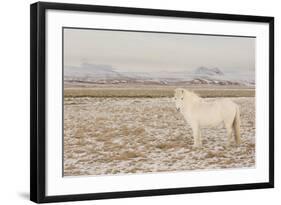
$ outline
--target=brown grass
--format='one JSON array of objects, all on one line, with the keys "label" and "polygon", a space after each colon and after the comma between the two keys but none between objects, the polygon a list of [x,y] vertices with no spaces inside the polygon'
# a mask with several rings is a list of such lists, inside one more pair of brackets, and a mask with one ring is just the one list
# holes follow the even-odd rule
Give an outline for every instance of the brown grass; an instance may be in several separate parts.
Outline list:
[{"label": "brown grass", "polygon": [[[241,107],[241,130],[242,144],[237,147],[234,142],[232,146],[226,147],[227,140],[225,130],[220,127],[216,129],[202,129],[203,145],[202,149],[196,149],[192,147],[193,143],[193,137],[191,128],[180,114],[176,110],[173,102],[168,98],[64,98],[67,102],[64,106],[64,176],[86,175],[121,174],[127,173],[190,170],[243,167],[251,167],[255,165],[255,123],[250,123],[255,121],[255,98],[231,98]],[[214,99],[206,99],[211,101]]]},{"label": "brown grass", "polygon": [[118,155],[112,157],[111,160],[122,160],[120,161],[124,160],[128,160],[132,158],[143,157],[143,154],[140,153],[135,151],[126,151]]},{"label": "brown grass", "polygon": [[176,148],[186,147],[186,144],[181,143],[177,142],[166,142],[168,143],[163,143],[156,145],[156,148],[163,150],[166,150]]},{"label": "brown grass", "polygon": [[206,155],[206,158],[224,158],[225,156],[222,152],[218,152],[208,151]]},{"label": "brown grass", "polygon": [[[161,88],[136,88],[132,89],[128,88],[64,88],[64,97],[152,97],[172,97],[174,94],[174,87],[163,87]],[[200,89],[192,89],[193,91],[202,97],[255,97],[255,89],[236,89],[238,88],[232,89]]]}]

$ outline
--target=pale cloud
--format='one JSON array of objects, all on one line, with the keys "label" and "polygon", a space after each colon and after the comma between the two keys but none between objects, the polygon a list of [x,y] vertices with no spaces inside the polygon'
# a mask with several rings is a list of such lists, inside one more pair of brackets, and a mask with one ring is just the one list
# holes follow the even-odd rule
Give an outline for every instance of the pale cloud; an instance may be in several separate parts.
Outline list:
[{"label": "pale cloud", "polygon": [[213,67],[217,67],[225,72],[254,73],[255,67],[255,38],[243,37],[211,36],[202,35],[172,34],[168,34],[145,32],[133,32],[83,29],[67,29],[64,29],[64,64],[68,66],[78,66],[83,63],[98,64],[104,64],[109,65],[120,71],[146,72],[157,71],[172,71],[192,70],[200,66]]}]

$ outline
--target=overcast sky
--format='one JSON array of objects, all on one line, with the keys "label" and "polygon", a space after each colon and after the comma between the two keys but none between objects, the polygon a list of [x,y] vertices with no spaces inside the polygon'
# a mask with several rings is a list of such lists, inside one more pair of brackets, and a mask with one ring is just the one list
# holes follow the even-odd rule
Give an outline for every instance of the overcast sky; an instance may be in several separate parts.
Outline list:
[{"label": "overcast sky", "polygon": [[196,35],[176,34],[164,34],[144,32],[105,31],[101,30],[77,29],[64,29],[64,64],[67,66],[79,66],[84,63],[95,64],[104,64],[109,65],[119,71],[145,72],[158,71],[184,71],[193,70],[198,67],[203,66],[211,68],[216,67],[220,68],[223,72],[254,73],[255,65],[255,38]]}]

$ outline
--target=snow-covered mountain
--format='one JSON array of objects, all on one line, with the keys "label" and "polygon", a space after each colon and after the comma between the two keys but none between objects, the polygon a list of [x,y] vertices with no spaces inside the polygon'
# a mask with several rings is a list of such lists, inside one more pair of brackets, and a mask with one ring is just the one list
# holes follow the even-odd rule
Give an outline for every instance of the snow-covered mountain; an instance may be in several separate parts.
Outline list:
[{"label": "snow-covered mountain", "polygon": [[79,67],[69,66],[65,66],[64,71],[64,81],[67,83],[79,83],[102,84],[131,84],[129,83],[138,84],[147,84],[170,85],[192,85],[197,84],[224,85],[244,85],[251,86],[255,85],[254,76],[234,74],[232,73],[224,73],[218,68],[199,67],[190,72],[191,71],[165,72],[119,72],[111,66],[107,65],[97,64],[83,64]]},{"label": "snow-covered mountain", "polygon": [[198,75],[209,76],[222,76],[225,74],[218,68],[209,68],[202,66],[200,67],[196,69],[195,68],[194,74]]},{"label": "snow-covered mountain", "polygon": [[83,64],[79,67],[71,66],[66,66],[64,70],[64,76],[65,80],[71,80],[69,79],[75,80],[75,79],[79,80],[83,80],[87,79],[91,80],[100,79],[109,79],[123,77],[121,74],[115,71],[114,70],[111,66],[99,64]]}]

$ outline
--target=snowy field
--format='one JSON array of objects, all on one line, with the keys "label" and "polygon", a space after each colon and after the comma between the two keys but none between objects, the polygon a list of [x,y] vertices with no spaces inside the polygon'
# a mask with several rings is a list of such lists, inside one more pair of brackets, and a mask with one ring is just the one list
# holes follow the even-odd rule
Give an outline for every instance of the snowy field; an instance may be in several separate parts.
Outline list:
[{"label": "snowy field", "polygon": [[[191,128],[184,120],[180,113],[175,110],[175,106],[171,99],[167,97],[161,98],[128,98],[124,97],[120,98],[70,97],[65,97],[64,102],[64,175],[67,176],[116,174],[178,171],[210,169],[243,168],[255,167],[255,97],[242,97],[230,98],[240,106],[241,118],[241,136],[242,144],[236,147],[234,140],[231,146],[227,148],[227,142],[226,131],[222,126],[212,129],[202,129],[203,148],[192,148],[193,140]],[[207,100],[213,100],[216,98],[210,98]]]}]

